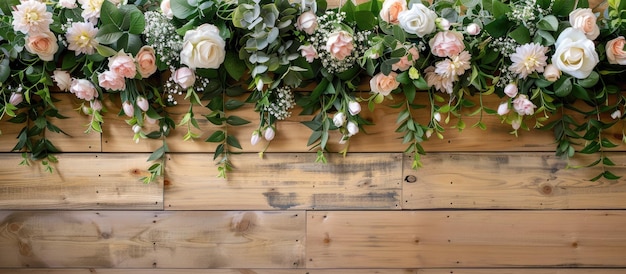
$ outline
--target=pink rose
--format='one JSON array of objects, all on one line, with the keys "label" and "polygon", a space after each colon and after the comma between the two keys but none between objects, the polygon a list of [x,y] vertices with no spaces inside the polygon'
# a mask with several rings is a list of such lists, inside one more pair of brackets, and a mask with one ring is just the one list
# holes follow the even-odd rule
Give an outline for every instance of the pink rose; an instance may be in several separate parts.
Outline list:
[{"label": "pink rose", "polygon": [[94,86],[90,81],[83,79],[74,79],[71,83],[70,89],[69,89],[71,93],[75,94],[77,98],[82,99],[88,101],[90,101],[96,98],[98,98],[98,93]]},{"label": "pink rose", "polygon": [[536,106],[529,100],[527,95],[523,94],[521,94],[514,100],[513,101],[513,106],[516,112],[521,115],[532,115],[534,112],[534,108],[536,108]]},{"label": "pink rose", "polygon": [[390,94],[390,92],[398,88],[400,83],[396,80],[397,76],[397,73],[391,71],[389,75],[385,75],[381,73],[376,74],[370,81],[370,87],[372,92],[378,93],[386,96]]},{"label": "pink rose", "polygon": [[102,110],[103,107],[101,101],[99,100],[94,100],[90,102],[90,106],[94,111],[98,111]]},{"label": "pink rose", "polygon": [[326,46],[326,50],[330,53],[332,57],[339,60],[343,60],[347,57],[351,55],[352,51],[354,48],[353,42],[353,38],[351,34],[345,31],[339,31],[330,34],[327,41]]},{"label": "pink rose", "polygon": [[184,89],[186,89],[193,86],[195,82],[196,79],[194,71],[187,67],[182,67],[178,69],[174,72],[173,78],[174,82],[178,84]]},{"label": "pink rose", "polygon": [[72,80],[70,75],[69,72],[57,69],[53,72],[53,76],[52,77],[61,91],[68,91],[70,88]]},{"label": "pink rose", "polygon": [[137,54],[135,59],[137,64],[137,68],[142,78],[147,78],[157,71],[155,50],[150,46],[143,46]]},{"label": "pink rose", "polygon": [[318,25],[317,18],[317,17],[313,12],[309,10],[301,14],[298,18],[296,24],[296,28],[301,31],[303,31],[309,35],[313,34]]},{"label": "pink rose", "polygon": [[120,91],[125,89],[126,88],[125,83],[125,78],[117,74],[112,71],[106,71],[104,72],[99,74],[98,77],[99,85],[103,88],[111,90]]},{"label": "pink rose", "polygon": [[380,19],[388,23],[393,24],[399,24],[398,17],[399,13],[408,9],[407,6],[407,2],[404,0],[385,0],[380,11],[379,15]]},{"label": "pink rose", "polygon": [[115,55],[109,58],[109,69],[118,75],[127,78],[134,78],[136,74],[136,66],[134,61],[132,57],[128,55],[122,50]]},{"label": "pink rose", "polygon": [[608,60],[610,64],[615,64],[626,65],[626,51],[624,51],[625,43],[626,45],[626,40],[623,35],[618,37],[607,42],[606,47],[606,55]]},{"label": "pink rose", "polygon": [[451,57],[457,55],[465,49],[465,46],[463,42],[463,37],[460,32],[452,31],[444,31],[436,34],[429,42],[431,48],[431,52],[435,55],[439,57]]},{"label": "pink rose", "polygon": [[298,48],[301,52],[301,55],[310,63],[314,61],[314,59],[318,57],[318,54],[314,46],[309,44],[310,45],[303,45]]},{"label": "pink rose", "polygon": [[579,8],[572,11],[569,15],[569,21],[572,27],[581,30],[585,34],[588,39],[593,40],[599,36],[600,32],[598,25],[596,24],[597,18],[593,12],[591,8]]},{"label": "pink rose", "polygon": [[57,40],[54,34],[49,31],[44,32],[36,33],[31,33],[28,37],[26,41],[25,47],[28,52],[35,54],[43,61],[52,61],[55,53],[58,51],[58,47]]},{"label": "pink rose", "polygon": [[419,54],[418,50],[414,47],[412,47],[408,50],[408,54],[410,54],[410,61],[409,59],[409,55],[404,55],[406,56],[401,57],[399,61],[392,65],[392,70],[406,71],[408,69],[413,66],[414,62],[419,58]]}]

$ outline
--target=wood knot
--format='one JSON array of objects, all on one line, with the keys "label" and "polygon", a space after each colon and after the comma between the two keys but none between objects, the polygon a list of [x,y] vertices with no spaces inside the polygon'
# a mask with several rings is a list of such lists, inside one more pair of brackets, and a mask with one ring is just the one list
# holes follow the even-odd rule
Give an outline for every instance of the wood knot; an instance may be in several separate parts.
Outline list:
[{"label": "wood knot", "polygon": [[413,175],[409,175],[404,178],[404,180],[405,182],[410,183],[415,183],[417,181],[417,177]]},{"label": "wood knot", "polygon": [[553,191],[553,187],[550,185],[543,185],[541,188],[541,193],[545,195],[551,195]]},{"label": "wood knot", "polygon": [[331,240],[329,235],[330,234],[326,233],[323,241],[325,245],[326,244],[330,244]]},{"label": "wood knot", "polygon": [[103,232],[100,236],[104,239],[109,239],[111,236],[109,233]]},{"label": "wood knot", "polygon": [[22,225],[21,223],[10,223],[8,227],[8,231],[12,233],[17,233],[21,229]]},{"label": "wood knot", "polygon": [[20,255],[27,256],[31,256],[32,252],[32,248],[30,244],[20,241],[19,243],[18,241],[19,251]]},{"label": "wood knot", "polygon": [[257,220],[257,216],[255,213],[251,212],[245,212],[247,213],[240,214],[234,217],[233,218],[231,222],[231,229],[233,232],[240,233],[247,232],[253,229],[255,226]]},{"label": "wood knot", "polygon": [[164,185],[167,186],[171,185],[171,181],[168,179],[164,179]]}]

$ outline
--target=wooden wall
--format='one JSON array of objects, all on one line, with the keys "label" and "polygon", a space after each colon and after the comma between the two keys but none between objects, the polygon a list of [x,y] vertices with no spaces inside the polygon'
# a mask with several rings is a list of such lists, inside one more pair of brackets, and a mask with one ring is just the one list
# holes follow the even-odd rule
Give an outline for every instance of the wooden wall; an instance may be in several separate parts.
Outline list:
[{"label": "wooden wall", "polygon": [[[365,273],[476,274],[571,274],[626,273],[626,180],[589,182],[599,169],[567,169],[565,161],[555,156],[551,132],[532,130],[517,138],[508,134],[509,128],[493,117],[487,119],[488,131],[470,128],[459,134],[455,129],[448,129],[443,140],[431,140],[423,144],[427,151],[422,169],[412,171],[410,157],[402,154],[404,148],[394,131],[396,110],[381,106],[364,116],[378,125],[353,138],[347,158],[330,152],[327,164],[314,163],[315,156],[306,146],[309,130],[298,122],[311,118],[296,116],[278,125],[277,136],[262,160],[256,152],[264,146],[251,147],[247,140],[256,124],[229,129],[240,138],[247,153],[232,156],[236,169],[225,179],[218,178],[212,155],[213,145],[201,141],[215,129],[202,122],[203,138],[194,142],[183,142],[179,131],[167,140],[173,152],[167,155],[165,178],[151,184],[143,184],[138,180],[147,174],[147,157],[160,143],[151,140],[132,141],[132,133],[122,117],[116,117],[119,107],[110,102],[103,134],[83,134],[88,118],[73,110],[79,103],[69,94],[57,94],[59,109],[71,118],[56,123],[71,136],[47,134],[62,151],[53,174],[47,174],[39,163],[32,163],[30,167],[20,166],[21,154],[10,152],[20,127],[0,121],[0,264],[0,273],[226,273],[291,274]],[[612,172],[626,176],[626,157],[622,146],[610,153],[617,165]],[[254,121],[255,115],[249,107],[237,113]],[[621,139],[621,129],[617,129],[612,141]],[[570,164],[584,163],[591,159],[580,158]],[[172,110],[183,112],[186,108],[181,106]],[[474,117],[466,117],[470,126]],[[486,102],[497,107],[498,101]]]}]

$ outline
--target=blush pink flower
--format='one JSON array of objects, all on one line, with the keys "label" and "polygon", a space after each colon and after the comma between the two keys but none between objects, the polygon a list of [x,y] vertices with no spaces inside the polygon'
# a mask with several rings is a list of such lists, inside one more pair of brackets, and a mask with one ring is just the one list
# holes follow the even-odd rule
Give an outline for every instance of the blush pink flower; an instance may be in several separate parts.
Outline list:
[{"label": "blush pink flower", "polygon": [[310,45],[303,45],[298,48],[301,52],[301,54],[306,60],[306,61],[310,63],[314,61],[314,59],[318,57],[318,54],[314,46],[309,44]]},{"label": "blush pink flower", "polygon": [[605,46],[607,58],[610,64],[615,64],[626,65],[626,52],[624,49],[626,45],[626,40],[623,35],[613,39],[607,42],[606,46]]},{"label": "blush pink flower", "polygon": [[512,103],[513,103],[513,107],[518,114],[523,115],[532,115],[534,112],[534,108],[536,108],[536,106],[529,100],[527,95],[523,94],[520,94]]},{"label": "blush pink flower", "polygon": [[372,92],[384,95],[385,96],[389,95],[392,91],[399,87],[400,83],[396,79],[398,75],[394,72],[390,72],[389,75],[384,75],[386,74],[380,73],[376,74],[370,81],[370,87]]},{"label": "blush pink flower", "polygon": [[352,50],[354,49],[353,38],[351,34],[345,31],[339,31],[330,34],[327,41],[326,45],[326,49],[334,59],[343,60],[352,54]]},{"label": "blush pink flower", "polygon": [[184,89],[191,87],[195,84],[196,78],[194,71],[187,67],[181,67],[174,72],[173,78],[174,82],[181,86]]},{"label": "blush pink flower", "polygon": [[31,33],[26,40],[25,48],[31,53],[36,54],[41,60],[46,61],[53,61],[54,55],[58,50],[57,37],[50,31],[44,31],[46,32]]},{"label": "blush pink flower", "polygon": [[68,49],[75,51],[75,55],[78,55],[82,53],[89,55],[95,53],[95,49],[98,43],[95,38],[99,30],[92,24],[87,22],[76,22],[71,25],[66,34],[66,38],[69,44]]},{"label": "blush pink flower", "polygon": [[466,51],[462,51],[459,55],[437,62],[435,72],[445,78],[448,78],[454,81],[458,80],[458,76],[463,75],[467,70],[471,68],[471,55]]},{"label": "blush pink flower", "polygon": [[457,55],[462,52],[465,48],[465,44],[463,42],[463,36],[460,32],[452,31],[443,31],[436,34],[429,42],[430,47],[432,52],[435,56],[442,57],[449,57]]},{"label": "blush pink flower", "polygon": [[523,45],[516,48],[516,52],[510,55],[510,57],[512,64],[509,68],[509,70],[517,74],[519,79],[525,79],[526,77],[534,72],[543,72],[546,65],[548,57],[546,55],[549,49],[539,44],[533,43],[529,43]]},{"label": "blush pink flower", "polygon": [[403,11],[407,10],[407,2],[404,0],[385,0],[379,13],[380,19],[388,23],[393,24],[399,24],[398,15]]},{"label": "blush pink flower", "polygon": [[125,53],[123,50],[122,50],[115,55],[109,58],[109,62],[108,65],[110,70],[116,74],[126,78],[134,78],[137,72],[135,63],[133,58]]},{"label": "blush pink flower", "polygon": [[96,98],[98,98],[98,93],[93,84],[89,81],[85,79],[74,79],[71,84],[70,91],[71,93],[75,94],[77,98],[82,99],[88,101],[90,101]]},{"label": "blush pink flower", "polygon": [[137,54],[135,60],[137,64],[137,69],[140,74],[142,78],[146,78],[150,76],[155,73],[157,69],[156,60],[156,56],[154,48],[150,46],[143,46]]},{"label": "blush pink flower", "polygon": [[99,85],[104,88],[107,89],[116,91],[120,91],[125,89],[126,88],[125,84],[125,80],[124,77],[119,75],[112,71],[106,71],[98,75]]},{"label": "blush pink flower", "polygon": [[39,33],[49,31],[50,24],[53,23],[52,14],[46,10],[47,8],[45,4],[34,0],[26,0],[28,1],[23,1],[18,5],[13,8],[16,9],[12,12],[13,18],[12,24],[15,31],[19,31],[25,34],[34,33]]},{"label": "blush pink flower", "polygon": [[418,50],[414,47],[411,47],[408,51],[407,55],[401,57],[399,61],[392,65],[392,70],[406,71],[408,69],[412,66],[417,59],[419,59],[419,54]]},{"label": "blush pink flower", "polygon": [[452,94],[453,90],[453,84],[454,80],[451,78],[444,77],[435,72],[435,67],[431,66],[424,70],[427,83],[429,87],[435,87],[435,89],[445,93]]},{"label": "blush pink flower", "polygon": [[53,72],[53,76],[52,77],[59,89],[63,91],[67,91],[70,89],[71,83],[72,80],[70,75],[69,72],[57,69]]},{"label": "blush pink flower", "polygon": [[318,21],[317,17],[314,12],[310,11],[306,11],[299,16],[296,23],[296,28],[301,31],[303,31],[309,35],[313,34],[318,25]]},{"label": "blush pink flower", "polygon": [[83,11],[80,15],[86,20],[84,21],[94,22],[100,17],[100,13],[102,5],[105,0],[79,0],[78,1],[81,5],[81,9],[82,7]]}]

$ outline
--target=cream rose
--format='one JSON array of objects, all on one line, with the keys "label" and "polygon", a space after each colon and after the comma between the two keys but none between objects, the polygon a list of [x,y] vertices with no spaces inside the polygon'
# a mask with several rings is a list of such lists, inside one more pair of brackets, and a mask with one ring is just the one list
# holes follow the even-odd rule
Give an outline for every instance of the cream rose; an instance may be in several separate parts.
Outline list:
[{"label": "cream rose", "polygon": [[83,79],[74,79],[71,84],[70,91],[71,93],[75,94],[77,98],[82,99],[88,101],[90,101],[96,98],[98,98],[98,93],[94,86],[90,81]]},{"label": "cream rose", "polygon": [[583,32],[586,36],[588,38],[592,40],[596,39],[599,35],[600,31],[598,26],[596,22],[597,18],[590,8],[579,8],[572,11],[569,15],[569,21],[572,27],[577,29]]},{"label": "cream rose", "polygon": [[553,82],[557,81],[560,77],[561,76],[561,72],[557,67],[552,64],[548,64],[544,70],[543,74],[546,80]]},{"label": "cream rose", "polygon": [[57,69],[53,72],[53,76],[52,77],[61,91],[68,91],[70,88],[72,80],[70,75],[69,72]]},{"label": "cream rose", "polygon": [[422,4],[412,4],[411,9],[403,11],[398,14],[398,20],[401,27],[404,30],[408,33],[415,34],[422,37],[435,31],[436,28],[435,21],[438,17],[436,13],[427,7]]},{"label": "cream rose", "polygon": [[123,77],[128,78],[134,78],[137,71],[134,59],[130,56],[126,54],[123,50],[122,50],[115,55],[109,58],[109,61],[108,65],[110,70],[116,74]]},{"label": "cream rose", "polygon": [[552,59],[552,64],[562,71],[576,78],[581,79],[588,77],[599,61],[598,55],[596,51],[594,42],[588,39],[582,31],[574,28],[566,28],[559,36],[555,44],[556,49]]},{"label": "cream rose", "polygon": [[306,11],[299,16],[296,23],[296,28],[301,31],[303,31],[309,35],[313,34],[318,25],[317,16],[311,11]]},{"label": "cream rose", "polygon": [[399,87],[399,83],[396,79],[398,74],[394,72],[390,72],[388,76],[381,73],[376,74],[370,81],[370,85],[371,91],[377,93],[381,94],[385,96],[389,95],[392,91]]},{"label": "cream rose", "polygon": [[216,26],[209,24],[204,24],[195,29],[187,31],[183,40],[183,48],[180,54],[181,63],[187,65],[190,69],[203,68],[217,69],[224,62],[225,56],[225,41],[219,34],[219,30]]},{"label": "cream rose", "polygon": [[343,60],[352,54],[352,50],[354,49],[353,38],[351,34],[345,31],[339,31],[330,34],[327,41],[326,46],[326,50],[330,53],[332,57],[339,60]]},{"label": "cream rose", "polygon": [[137,54],[135,58],[137,65],[137,69],[140,74],[142,78],[146,78],[150,76],[157,71],[156,59],[155,50],[150,46],[143,46]]},{"label": "cream rose", "polygon": [[35,54],[43,61],[53,61],[54,55],[58,50],[57,40],[54,34],[49,31],[28,35],[25,47],[28,52]]},{"label": "cream rose", "polygon": [[185,67],[184,67],[177,69],[174,74],[173,77],[174,82],[181,86],[184,89],[191,87],[195,84],[196,79],[194,71],[189,68]]},{"label": "cream rose", "polygon": [[126,88],[125,83],[125,78],[111,71],[106,71],[104,72],[99,74],[98,77],[98,81],[100,86],[106,89],[117,91],[123,90]]},{"label": "cream rose", "polygon": [[452,57],[457,55],[462,52],[465,48],[465,44],[463,42],[463,36],[460,32],[452,31],[444,31],[436,34],[429,42],[430,47],[433,54],[439,57]]},{"label": "cream rose", "polygon": [[620,36],[607,42],[606,47],[606,55],[608,60],[610,64],[615,64],[626,65],[626,51],[623,51],[626,43],[626,39],[622,36]]},{"label": "cream rose", "polygon": [[381,10],[379,14],[380,19],[388,23],[393,24],[399,24],[398,17],[401,12],[407,10],[407,4],[405,0],[384,0]]}]

